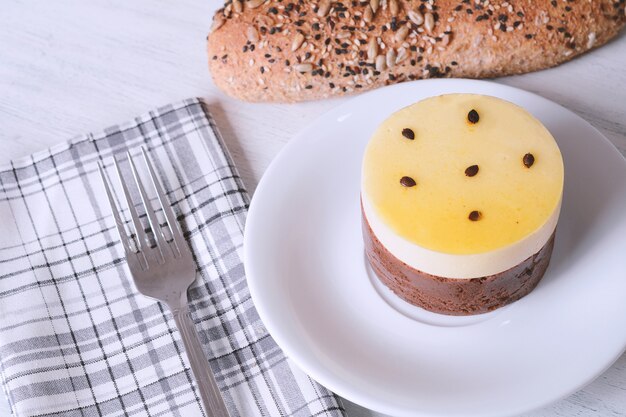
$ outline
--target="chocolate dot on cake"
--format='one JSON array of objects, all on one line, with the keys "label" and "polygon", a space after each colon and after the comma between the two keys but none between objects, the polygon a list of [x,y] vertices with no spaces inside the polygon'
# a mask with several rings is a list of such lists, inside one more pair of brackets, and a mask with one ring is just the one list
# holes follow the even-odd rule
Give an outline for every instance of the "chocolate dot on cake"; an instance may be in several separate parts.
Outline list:
[{"label": "chocolate dot on cake", "polygon": [[415,136],[415,134],[413,130],[409,128],[404,128],[402,131],[402,135],[406,138],[412,140],[414,140]]},{"label": "chocolate dot on cake", "polygon": [[473,124],[477,123],[479,120],[479,116],[478,112],[474,109],[472,109],[468,114],[468,121]]},{"label": "chocolate dot on cake", "polygon": [[475,176],[478,173],[479,169],[478,165],[473,165],[466,168],[465,173],[466,176],[471,177]]},{"label": "chocolate dot on cake", "polygon": [[535,159],[533,155],[534,154],[528,153],[524,155],[523,160],[524,165],[528,168],[529,168],[534,164],[535,160]]},{"label": "chocolate dot on cake", "polygon": [[405,187],[413,187],[416,185],[416,181],[412,178],[407,176],[403,176],[400,181],[400,184],[404,186]]},{"label": "chocolate dot on cake", "polygon": [[468,217],[470,221],[477,221],[481,219],[482,215],[483,214],[479,211],[475,210],[471,212],[470,213]]}]

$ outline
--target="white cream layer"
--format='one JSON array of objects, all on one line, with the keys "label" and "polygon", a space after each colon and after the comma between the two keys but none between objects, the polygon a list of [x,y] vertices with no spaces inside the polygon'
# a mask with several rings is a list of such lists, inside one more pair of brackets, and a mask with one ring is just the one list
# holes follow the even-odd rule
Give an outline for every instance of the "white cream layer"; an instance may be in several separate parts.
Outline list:
[{"label": "white cream layer", "polygon": [[371,202],[366,195],[362,195],[363,211],[371,228],[375,235],[386,249],[398,259],[417,270],[433,275],[447,278],[462,279],[478,278],[503,272],[515,266],[536,253],[546,244],[556,227],[560,212],[561,200],[552,214],[543,225],[533,233],[519,241],[503,248],[485,253],[464,255],[436,252],[422,247],[406,240],[395,233],[376,213]]}]

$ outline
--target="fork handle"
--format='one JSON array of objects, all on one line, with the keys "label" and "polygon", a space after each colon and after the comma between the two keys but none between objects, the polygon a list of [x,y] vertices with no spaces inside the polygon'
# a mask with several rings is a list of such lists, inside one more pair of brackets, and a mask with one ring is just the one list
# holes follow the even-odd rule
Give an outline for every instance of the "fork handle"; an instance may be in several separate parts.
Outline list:
[{"label": "fork handle", "polygon": [[177,309],[172,309],[172,313],[174,317],[177,327],[181,335],[191,368],[194,375],[207,416],[212,417],[229,417],[229,414],[210,366],[202,348],[194,323],[191,319],[188,306]]}]

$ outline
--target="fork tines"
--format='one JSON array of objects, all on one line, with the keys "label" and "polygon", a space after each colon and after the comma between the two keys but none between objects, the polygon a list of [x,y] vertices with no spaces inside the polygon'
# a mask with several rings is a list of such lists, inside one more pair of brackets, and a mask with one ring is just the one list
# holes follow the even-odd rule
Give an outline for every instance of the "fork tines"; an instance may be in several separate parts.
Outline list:
[{"label": "fork tines", "polygon": [[[166,224],[170,231],[173,238],[172,244],[167,241],[147,194],[131,154],[127,151],[127,156],[134,180],[139,192],[148,220],[150,228],[154,236],[159,256],[156,260],[160,265],[171,258],[186,256],[189,250],[179,224],[160,183],[145,148],[141,146],[141,152],[151,181],[166,219]],[[137,239],[137,253],[144,255],[138,258],[143,258],[142,269],[148,269],[151,262],[147,254],[151,252],[151,244],[132,200],[126,183],[123,178],[118,160],[114,157],[114,164],[118,179],[122,189],[126,205],[129,210]],[[129,255],[135,253],[131,246],[129,237],[126,232],[125,225],[121,218],[121,209],[116,203],[103,165],[98,163],[99,170],[111,208],[117,228],[127,258],[130,259]]]}]

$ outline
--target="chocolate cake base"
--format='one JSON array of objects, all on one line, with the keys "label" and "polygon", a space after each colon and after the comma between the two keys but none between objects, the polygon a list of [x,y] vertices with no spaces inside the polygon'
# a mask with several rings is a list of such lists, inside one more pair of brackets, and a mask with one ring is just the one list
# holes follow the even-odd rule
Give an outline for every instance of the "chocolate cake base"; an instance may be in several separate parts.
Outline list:
[{"label": "chocolate cake base", "polygon": [[401,298],[412,304],[437,313],[452,315],[469,315],[489,312],[518,300],[533,290],[543,276],[549,264],[554,244],[555,232],[539,251],[519,264],[503,272],[493,275],[470,279],[453,279],[436,276],[417,270],[398,259],[385,248],[374,234],[366,218],[363,216],[363,232],[366,254],[370,264],[380,281]]}]

